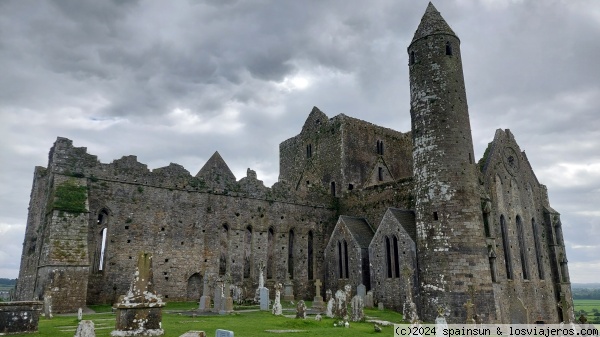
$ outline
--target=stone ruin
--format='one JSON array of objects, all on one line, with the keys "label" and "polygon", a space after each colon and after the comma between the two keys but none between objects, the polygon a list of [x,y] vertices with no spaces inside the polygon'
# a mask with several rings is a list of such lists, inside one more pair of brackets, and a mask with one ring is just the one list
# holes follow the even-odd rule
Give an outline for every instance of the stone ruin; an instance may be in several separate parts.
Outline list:
[{"label": "stone ruin", "polygon": [[165,305],[161,298],[154,292],[152,262],[152,254],[143,252],[138,255],[137,266],[129,292],[116,304],[116,321],[115,330],[111,332],[111,336],[115,337],[126,336],[161,336],[165,333],[161,326],[162,320],[162,309]]}]

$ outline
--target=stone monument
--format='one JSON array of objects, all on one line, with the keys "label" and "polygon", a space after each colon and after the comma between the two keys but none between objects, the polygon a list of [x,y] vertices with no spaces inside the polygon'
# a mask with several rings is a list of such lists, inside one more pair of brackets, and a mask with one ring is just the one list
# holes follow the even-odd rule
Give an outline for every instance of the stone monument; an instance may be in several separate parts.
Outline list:
[{"label": "stone monument", "polygon": [[294,301],[293,287],[293,283],[290,277],[289,273],[288,272],[286,280],[284,283],[284,301]]},{"label": "stone monument", "polygon": [[209,282],[214,278],[213,274],[207,273],[206,273],[203,280],[203,291],[199,304],[199,309],[197,309],[201,312],[206,312],[211,310],[210,306],[211,304],[211,298],[210,293]]},{"label": "stone monument", "polygon": [[282,284],[280,283],[276,283],[274,287],[275,291],[275,298],[272,311],[273,315],[282,315],[282,308],[280,294],[281,294]]},{"label": "stone monument", "polygon": [[363,321],[365,317],[364,316],[364,302],[361,296],[357,294],[352,299],[351,304],[352,312],[352,316],[351,318],[353,322]]},{"label": "stone monument", "polygon": [[307,309],[304,301],[303,300],[299,300],[296,307],[296,318],[306,319],[306,310]]},{"label": "stone monument", "polygon": [[95,337],[95,329],[94,324],[92,320],[81,320],[78,326],[75,334],[74,337]]},{"label": "stone monument", "polygon": [[316,289],[315,296],[313,300],[312,308],[316,311],[321,312],[324,310],[325,306],[323,299],[321,295],[321,288],[320,288],[322,284],[320,280],[321,279],[316,279],[315,284]]},{"label": "stone monument", "polygon": [[365,307],[369,308],[373,308],[374,307],[374,303],[373,292],[370,290],[366,293],[365,298],[365,302],[364,300]]},{"label": "stone monument", "polygon": [[223,281],[221,277],[216,277],[213,281],[213,296],[214,294],[213,302],[214,306],[212,311],[215,312],[219,312],[221,308],[221,303],[223,300],[222,295],[223,291],[222,289],[223,285]]},{"label": "stone monument", "polygon": [[230,286],[231,278],[231,277],[228,273],[225,277],[224,284],[222,285],[221,296],[221,307],[219,311],[219,314],[228,314],[232,312],[233,312],[233,299],[231,296]]},{"label": "stone monument", "polygon": [[141,252],[138,256],[137,266],[132,283],[128,292],[116,306],[116,321],[115,330],[111,332],[111,336],[161,336],[165,333],[161,326],[162,320],[162,308],[165,304],[159,296],[154,292],[152,261],[152,254]]},{"label": "stone monument", "polygon": [[358,295],[362,298],[363,302],[364,302],[366,294],[366,286],[362,284],[359,284],[357,288],[357,295]]},{"label": "stone monument", "polygon": [[348,304],[347,299],[347,294],[345,291],[339,290],[335,292],[335,301],[333,311],[333,316],[340,319],[347,320],[348,316],[348,312],[347,308]]}]

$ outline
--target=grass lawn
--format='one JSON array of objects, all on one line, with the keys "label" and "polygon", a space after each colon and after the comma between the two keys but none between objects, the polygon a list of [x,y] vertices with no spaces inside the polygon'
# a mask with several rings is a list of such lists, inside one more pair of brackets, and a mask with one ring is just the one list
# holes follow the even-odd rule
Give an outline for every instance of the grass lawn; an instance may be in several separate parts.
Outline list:
[{"label": "grass lawn", "polygon": [[[393,326],[383,327],[382,333],[374,332],[373,323],[350,322],[350,328],[333,327],[335,320],[325,317],[319,322],[314,320],[314,316],[309,316],[304,320],[279,316],[273,316],[270,312],[252,311],[243,311],[228,315],[195,316],[195,317],[184,315],[184,311],[197,308],[197,303],[183,302],[181,303],[168,303],[163,310],[163,320],[162,324],[166,337],[177,337],[190,330],[204,330],[208,336],[215,336],[215,330],[219,328],[233,331],[236,337],[273,335],[274,337],[281,336],[364,336],[377,334],[388,336],[393,334]],[[19,334],[10,336],[27,336],[72,337],[75,333],[77,322],[76,315],[58,315],[49,320],[40,317],[38,334]],[[84,315],[84,319],[94,320],[97,337],[107,337],[114,328],[115,322],[115,316],[111,312],[110,306],[91,306],[97,313]],[[390,310],[365,309],[365,315],[374,319],[385,320],[397,323],[402,323],[402,315]],[[273,333],[264,330],[302,330],[302,332]],[[290,315],[295,314],[295,310],[288,311],[284,309],[284,315]]]},{"label": "grass lawn", "polygon": [[578,299],[573,300],[574,304],[574,308],[576,316],[576,318],[580,318],[578,312],[581,310],[585,310],[587,319],[588,317],[588,322],[596,324],[600,324],[600,314],[597,316],[595,316],[594,308],[600,312],[600,300]]}]

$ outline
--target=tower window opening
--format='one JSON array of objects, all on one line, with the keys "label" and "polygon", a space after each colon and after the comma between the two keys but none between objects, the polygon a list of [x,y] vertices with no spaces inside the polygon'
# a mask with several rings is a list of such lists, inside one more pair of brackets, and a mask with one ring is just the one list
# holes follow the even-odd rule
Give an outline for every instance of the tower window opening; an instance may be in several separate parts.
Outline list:
[{"label": "tower window opening", "polygon": [[452,44],[448,41],[446,43],[446,55],[452,56],[453,54],[452,48]]},{"label": "tower window opening", "polygon": [[383,141],[378,140],[377,143],[377,154],[379,155],[383,155],[384,153],[384,145]]},{"label": "tower window opening", "polygon": [[349,184],[348,186],[348,190],[353,190],[353,184]]},{"label": "tower window opening", "polygon": [[331,182],[331,195],[335,197],[336,195],[336,189],[335,182]]},{"label": "tower window opening", "polygon": [[383,181],[383,169],[384,168],[380,167],[378,169],[378,179],[379,181]]},{"label": "tower window opening", "polygon": [[439,220],[438,213],[439,212],[433,212],[433,218],[435,221]]},{"label": "tower window opening", "polygon": [[306,154],[307,158],[311,158],[312,156],[312,144],[308,144],[306,147]]},{"label": "tower window opening", "polygon": [[409,65],[412,65],[416,63],[415,52],[413,51],[410,52],[409,61]]}]

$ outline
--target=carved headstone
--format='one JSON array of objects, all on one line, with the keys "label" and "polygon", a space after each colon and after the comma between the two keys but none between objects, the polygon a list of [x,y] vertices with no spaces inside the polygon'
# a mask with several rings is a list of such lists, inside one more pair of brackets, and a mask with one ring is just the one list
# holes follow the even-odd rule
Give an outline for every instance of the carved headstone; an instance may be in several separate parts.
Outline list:
[{"label": "carved headstone", "polygon": [[303,300],[299,300],[296,307],[296,318],[306,319],[306,306],[304,301]]},{"label": "carved headstone", "polygon": [[231,296],[230,286],[231,278],[229,274],[227,274],[224,280],[224,284],[222,285],[221,302],[221,307],[219,311],[220,314],[228,314],[232,312],[233,312],[233,299]]},{"label": "carved headstone", "polygon": [[373,293],[371,290],[366,293],[364,302],[365,306],[365,307],[369,308],[373,308],[374,306],[374,302]]},{"label": "carved headstone", "polygon": [[378,305],[378,310],[382,311],[384,310],[384,306],[383,302],[379,302]]},{"label": "carved headstone", "polygon": [[81,321],[83,317],[83,313],[82,308],[78,308],[78,312],[77,317],[78,321]]},{"label": "carved headstone", "polygon": [[365,320],[364,319],[364,304],[363,300],[361,296],[357,294],[353,297],[351,302],[352,312],[352,321],[356,322]]},{"label": "carved headstone", "polygon": [[260,310],[264,310],[268,311],[269,309],[269,289],[264,287],[262,288],[260,288]]},{"label": "carved headstone", "polygon": [[213,302],[214,305],[213,312],[219,312],[221,308],[223,299],[222,297],[223,291],[222,286],[223,288],[223,281],[222,279],[217,277],[214,281],[213,292],[214,295]]},{"label": "carved headstone", "polygon": [[282,311],[281,298],[280,298],[282,286],[281,283],[276,283],[274,287],[275,291],[275,300],[273,306],[272,313],[275,315],[282,315]]},{"label": "carved headstone", "polygon": [[323,299],[321,295],[321,288],[320,288],[322,284],[320,280],[321,279],[316,279],[315,284],[316,289],[315,296],[313,300],[312,308],[317,311],[321,312],[324,308],[325,304],[324,305]]},{"label": "carved headstone", "polygon": [[335,304],[333,310],[333,314],[335,318],[343,319],[347,319],[348,315],[348,311],[347,308],[348,304],[347,299],[347,294],[345,291],[339,290],[335,293]]},{"label": "carved headstone", "polygon": [[220,329],[217,329],[216,332],[216,337],[234,337],[234,335],[233,331],[224,330]]},{"label": "carved headstone", "polygon": [[189,331],[179,336],[180,337],[206,337],[206,333],[203,331]]},{"label": "carved headstone", "polygon": [[366,289],[365,285],[361,284],[357,287],[357,295],[358,295],[362,298],[363,302],[364,302],[366,294]]},{"label": "carved headstone", "polygon": [[288,276],[284,284],[284,301],[294,301],[293,287],[293,283],[289,278],[289,274],[286,276]]},{"label": "carved headstone", "polygon": [[333,312],[334,310],[335,302],[336,301],[332,298],[331,297],[327,303],[326,312],[326,316],[332,318],[334,318],[335,317]]},{"label": "carved headstone", "polygon": [[443,332],[448,328],[448,326],[447,322],[443,316],[445,311],[445,310],[442,306],[438,307],[438,316],[435,321],[436,333],[436,337],[441,337],[445,336]]},{"label": "carved headstone", "polygon": [[203,291],[199,304],[199,311],[202,312],[210,311],[211,310],[210,305],[211,301],[210,290],[209,282],[210,283],[213,276],[212,274],[206,273],[203,280]]},{"label": "carved headstone", "polygon": [[159,296],[154,292],[152,261],[152,254],[141,252],[138,257],[137,265],[133,280],[129,291],[122,301],[117,304],[116,321],[115,330],[110,334],[113,336],[126,336],[143,335],[160,336],[165,333],[161,326],[162,322],[162,308],[165,304]]},{"label": "carved headstone", "polygon": [[95,330],[93,321],[89,320],[81,320],[78,326],[75,334],[74,337],[95,337]]},{"label": "carved headstone", "polygon": [[48,294],[46,296],[45,294],[43,298],[44,302],[44,307],[43,305],[44,311],[44,316],[46,319],[50,319],[53,317],[52,312],[52,296]]}]

